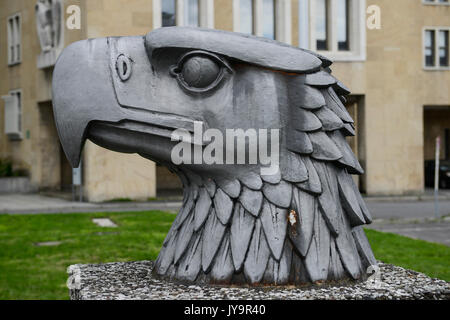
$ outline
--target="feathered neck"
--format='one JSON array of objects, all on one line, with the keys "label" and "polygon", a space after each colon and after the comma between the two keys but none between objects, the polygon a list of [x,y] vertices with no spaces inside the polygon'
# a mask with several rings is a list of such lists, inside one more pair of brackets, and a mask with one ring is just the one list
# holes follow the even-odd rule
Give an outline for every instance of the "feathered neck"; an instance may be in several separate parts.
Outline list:
[{"label": "feathered neck", "polygon": [[[283,169],[279,175],[267,177],[248,172],[237,178],[205,178],[191,172],[179,173],[186,190],[183,205],[164,243],[153,273],[161,277],[175,281],[220,284],[270,284],[274,285],[297,284],[329,280],[363,279],[368,266],[376,263],[361,226],[366,221],[360,207],[361,223],[355,223],[355,217],[349,218],[346,210],[339,203],[339,175],[348,175],[343,168],[341,172],[327,164],[299,158],[306,167],[308,180],[300,182],[286,181]],[[343,183],[353,190],[350,197],[357,197],[351,180],[341,177]],[[321,183],[328,176],[333,176],[335,185]],[[322,181],[318,172],[324,170]]]}]

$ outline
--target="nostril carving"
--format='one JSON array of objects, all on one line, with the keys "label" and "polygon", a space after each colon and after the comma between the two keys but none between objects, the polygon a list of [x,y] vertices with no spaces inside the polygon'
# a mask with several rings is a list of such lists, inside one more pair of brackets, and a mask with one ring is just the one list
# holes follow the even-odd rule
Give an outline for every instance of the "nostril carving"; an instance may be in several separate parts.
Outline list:
[{"label": "nostril carving", "polygon": [[116,69],[119,77],[122,81],[126,81],[130,78],[131,74],[131,60],[127,57],[125,55],[121,54],[117,59],[116,65]]}]

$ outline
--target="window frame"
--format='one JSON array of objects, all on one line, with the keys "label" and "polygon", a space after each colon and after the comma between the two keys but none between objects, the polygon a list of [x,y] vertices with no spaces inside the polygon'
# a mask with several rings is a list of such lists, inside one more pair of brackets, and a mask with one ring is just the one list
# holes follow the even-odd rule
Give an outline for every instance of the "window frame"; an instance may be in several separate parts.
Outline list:
[{"label": "window frame", "polygon": [[[6,20],[7,28],[7,52],[8,66],[14,66],[20,64],[22,61],[22,16],[20,12],[15,14],[8,16]],[[18,25],[16,25],[16,19],[18,19]],[[14,47],[13,52],[11,51],[11,47]],[[18,53],[19,58],[15,59]],[[11,25],[10,21],[13,21],[12,26]],[[15,30],[18,33],[15,36]],[[17,28],[18,31],[13,29]]]},{"label": "window frame", "polygon": [[[208,28],[214,28],[214,0],[199,0],[199,27]],[[153,29],[157,29],[162,27],[162,0],[152,0],[153,12]],[[185,26],[186,15],[185,4],[185,0],[176,0],[176,7],[175,11],[176,15],[175,21],[177,26]]]},{"label": "window frame", "polygon": [[[18,129],[17,132],[11,132],[6,134],[6,132],[5,133],[9,138],[9,140],[14,141],[19,141],[23,140],[23,90],[21,89],[15,89],[8,92],[8,96],[13,97],[19,95],[20,97],[18,100],[17,104],[18,112],[16,121],[17,120],[18,121],[17,126]],[[5,117],[5,121],[10,120]],[[6,130],[6,126],[5,129]]]},{"label": "window frame", "polygon": [[422,0],[422,4],[424,5],[439,6],[448,6],[450,5],[450,1],[446,2],[440,2],[439,0],[435,0],[431,1]]},{"label": "window frame", "polygon": [[[291,6],[292,8],[291,0],[274,0],[274,26],[275,40],[283,42],[287,44],[292,44],[292,21]],[[263,0],[253,0],[253,35],[263,37]],[[240,0],[233,0],[232,6],[233,8],[233,32],[240,32]]]},{"label": "window frame", "polygon": [[[422,66],[425,71],[450,71],[450,26],[427,26],[423,27],[422,34]],[[448,62],[449,66],[440,66],[439,55],[439,31],[448,31],[448,56],[449,61]],[[434,66],[427,66],[425,56],[425,47],[426,31],[434,31]]]},{"label": "window frame", "polygon": [[[328,0],[327,28],[328,44],[329,50],[317,50],[316,35],[316,2],[313,0],[309,0],[307,5],[309,12],[308,18],[309,22],[309,49],[315,51],[328,57],[334,61],[350,62],[359,61],[366,61],[366,0],[349,0],[348,9],[348,33],[349,51],[338,50],[337,9],[338,11],[337,2],[332,0]],[[305,40],[299,39],[299,43],[305,43]],[[305,33],[300,30],[299,35]],[[305,18],[305,12],[302,17]]]}]

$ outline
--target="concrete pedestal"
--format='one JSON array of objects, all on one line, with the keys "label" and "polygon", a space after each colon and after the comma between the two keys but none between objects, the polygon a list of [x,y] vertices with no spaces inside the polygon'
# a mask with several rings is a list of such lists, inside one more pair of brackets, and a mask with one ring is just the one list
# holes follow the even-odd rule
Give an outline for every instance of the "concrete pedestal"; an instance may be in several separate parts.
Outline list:
[{"label": "concrete pedestal", "polygon": [[183,299],[208,300],[236,299],[241,300],[263,300],[278,299],[309,300],[315,299],[328,300],[335,300],[374,299],[381,300],[404,299],[436,299],[445,300],[450,299],[450,283],[442,280],[432,279],[423,274],[380,262],[380,269],[376,281],[370,281],[346,285],[318,285],[300,288],[290,287],[262,288],[252,287],[245,288],[209,286],[187,286],[154,279],[151,274],[153,266],[153,261],[144,261],[140,262],[114,263],[91,265],[73,265],[68,268],[69,277],[68,282],[71,300],[179,300]]}]

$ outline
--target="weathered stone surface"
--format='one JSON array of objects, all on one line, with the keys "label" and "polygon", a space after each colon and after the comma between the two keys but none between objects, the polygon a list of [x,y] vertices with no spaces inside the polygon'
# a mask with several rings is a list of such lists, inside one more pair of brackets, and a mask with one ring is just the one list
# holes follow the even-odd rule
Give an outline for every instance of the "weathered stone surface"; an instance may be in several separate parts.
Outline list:
[{"label": "weathered stone surface", "polygon": [[298,288],[286,287],[265,287],[243,288],[216,286],[183,285],[154,279],[152,275],[153,261],[142,261],[141,262],[113,263],[94,265],[72,265],[68,270],[70,277],[68,281],[70,288],[69,292],[72,300],[177,300],[184,299],[207,300],[220,300],[224,299],[241,300],[253,299],[258,300],[314,300],[362,300],[425,299],[446,300],[450,299],[450,283],[439,279],[432,279],[423,274],[389,264],[379,263],[379,273],[380,277],[378,282],[351,282],[344,286],[336,284]]}]

